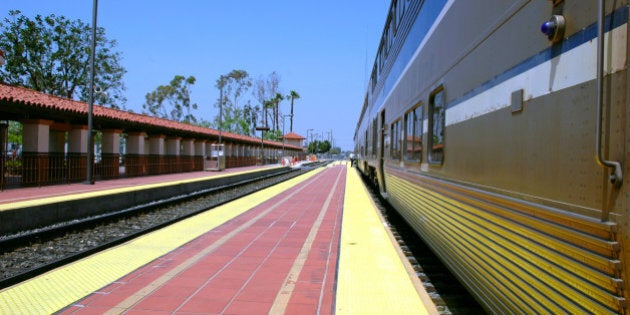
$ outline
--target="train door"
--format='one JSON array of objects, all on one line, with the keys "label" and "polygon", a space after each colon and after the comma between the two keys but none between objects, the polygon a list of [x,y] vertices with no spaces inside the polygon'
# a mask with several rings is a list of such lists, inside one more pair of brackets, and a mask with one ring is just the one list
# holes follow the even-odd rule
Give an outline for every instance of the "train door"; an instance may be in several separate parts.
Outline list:
[{"label": "train door", "polygon": [[385,110],[380,112],[379,131],[379,140],[378,163],[378,167],[377,176],[381,194],[385,196],[386,192],[386,186],[384,176],[384,163],[386,142],[386,138],[387,128],[385,124]]}]

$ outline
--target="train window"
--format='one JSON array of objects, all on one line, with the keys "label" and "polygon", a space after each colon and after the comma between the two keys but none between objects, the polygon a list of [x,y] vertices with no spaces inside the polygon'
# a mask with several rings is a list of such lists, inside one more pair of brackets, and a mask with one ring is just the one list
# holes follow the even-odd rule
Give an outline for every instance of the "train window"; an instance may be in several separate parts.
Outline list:
[{"label": "train window", "polygon": [[397,18],[396,10],[397,6],[396,2],[398,1],[393,1],[391,8],[390,16],[391,22],[391,27],[392,35],[395,35],[397,31],[398,26],[396,16]]},{"label": "train window", "polygon": [[402,0],[397,2],[397,25],[400,25],[400,23],[405,12],[406,2],[405,0]]},{"label": "train window", "polygon": [[438,164],[443,162],[444,154],[444,144],[445,115],[446,107],[444,87],[440,87],[431,94],[429,104],[429,133],[428,137],[429,153],[428,157],[430,163]]},{"label": "train window", "polygon": [[368,157],[368,138],[369,140],[368,134],[368,130],[365,131],[364,150],[362,150],[362,153],[364,157]]},{"label": "train window", "polygon": [[421,162],[422,154],[422,138],[423,108],[421,104],[405,114],[405,122],[404,149],[404,160],[408,162]]},{"label": "train window", "polygon": [[371,145],[372,151],[371,153],[374,158],[376,158],[377,154],[377,150],[378,130],[378,124],[376,118],[373,120],[372,129],[372,140]]},{"label": "train window", "polygon": [[374,88],[375,89],[378,77],[377,76],[377,72],[376,63],[375,65],[372,72],[371,78],[371,82],[372,92],[374,92]]},{"label": "train window", "polygon": [[395,160],[400,160],[401,156],[402,139],[401,135],[402,133],[402,124],[400,119],[391,124],[391,146],[390,157]]}]

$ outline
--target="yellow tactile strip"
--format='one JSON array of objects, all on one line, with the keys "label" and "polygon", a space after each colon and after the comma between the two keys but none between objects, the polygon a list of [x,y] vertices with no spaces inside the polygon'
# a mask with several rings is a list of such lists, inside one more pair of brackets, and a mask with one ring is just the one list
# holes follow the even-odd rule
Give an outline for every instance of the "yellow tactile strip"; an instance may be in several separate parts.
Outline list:
[{"label": "yellow tactile strip", "polygon": [[336,304],[336,314],[438,314],[437,309],[417,278],[412,272],[410,264],[401,257],[402,253],[398,247],[393,244],[393,237],[385,225],[383,219],[370,198],[355,169],[349,169],[347,177],[341,235],[341,244],[338,273]]},{"label": "yellow tactile strip", "polygon": [[212,210],[162,229],[101,253],[92,256],[67,266],[62,267],[28,281],[0,291],[0,314],[49,314],[57,311],[114,281],[142,266],[167,253],[280,193],[292,186],[313,176],[323,169],[319,169],[296,178],[218,207]]}]

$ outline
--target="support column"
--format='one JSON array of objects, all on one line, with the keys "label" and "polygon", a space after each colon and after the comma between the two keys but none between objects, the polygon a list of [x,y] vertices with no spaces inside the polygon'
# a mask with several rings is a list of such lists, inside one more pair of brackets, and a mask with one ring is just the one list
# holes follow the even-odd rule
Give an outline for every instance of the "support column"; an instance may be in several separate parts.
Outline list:
[{"label": "support column", "polygon": [[101,175],[103,179],[112,179],[119,178],[120,174],[120,142],[122,130],[116,129],[106,129],[102,131],[102,148]]},{"label": "support column", "polygon": [[195,148],[194,143],[195,145],[195,139],[183,139],[181,142],[182,151],[181,153],[182,167],[182,171],[189,172],[194,170],[194,160]]},{"label": "support column", "polygon": [[9,181],[5,181],[5,176],[7,175],[12,176],[13,165],[15,164],[12,153],[11,148],[8,148],[8,152],[6,151],[8,142],[8,132],[9,122],[1,122],[0,125],[0,191],[5,189],[5,184]]},{"label": "support column", "polygon": [[245,156],[247,157],[246,160],[246,166],[247,166],[255,165],[255,147],[250,144],[246,146]]},{"label": "support column", "polygon": [[88,127],[85,125],[73,125],[68,136],[68,166],[69,178],[73,181],[81,181],[87,179],[87,166],[88,160],[87,156],[88,146]]},{"label": "support column", "polygon": [[149,175],[165,174],[168,169],[168,165],[166,164],[165,151],[165,135],[150,135],[149,138]]},{"label": "support column", "polygon": [[233,167],[240,167],[241,165],[240,157],[239,152],[239,145],[237,144],[232,144],[231,148],[232,166]]},{"label": "support column", "polygon": [[181,137],[170,137],[165,139],[165,144],[166,160],[167,164],[166,167],[165,172],[172,173],[179,173],[183,171],[181,156]]},{"label": "support column", "polygon": [[194,143],[194,171],[203,171],[204,169],[204,163],[206,156],[206,140],[196,140]]},{"label": "support column", "polygon": [[78,179],[74,179],[70,177],[68,172],[69,168],[66,164],[66,132],[70,130],[70,125],[54,123],[49,128],[49,164],[48,169],[49,183],[65,183],[69,181],[79,181],[86,178]]},{"label": "support column", "polygon": [[128,132],[127,135],[124,161],[125,173],[128,177],[148,175],[148,163],[145,145],[146,132]]},{"label": "support column", "polygon": [[224,154],[225,164],[225,168],[230,168],[234,167],[233,161],[232,148],[233,144],[224,142]]},{"label": "support column", "polygon": [[48,184],[49,154],[49,128],[53,122],[49,120],[43,120],[27,120],[21,121],[23,125],[23,151],[22,155],[23,159],[22,170],[22,185],[27,186],[39,186]]}]

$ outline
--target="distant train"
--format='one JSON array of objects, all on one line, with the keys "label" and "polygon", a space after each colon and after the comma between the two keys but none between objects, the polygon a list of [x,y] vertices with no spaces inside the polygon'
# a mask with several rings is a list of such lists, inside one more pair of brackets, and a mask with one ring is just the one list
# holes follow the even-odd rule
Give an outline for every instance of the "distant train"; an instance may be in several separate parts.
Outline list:
[{"label": "distant train", "polygon": [[525,0],[504,1],[480,0],[392,0],[355,133],[355,153],[359,170],[373,181],[388,200],[490,313],[627,313],[630,290],[630,182],[630,84],[628,64],[628,35],[629,1]]}]

